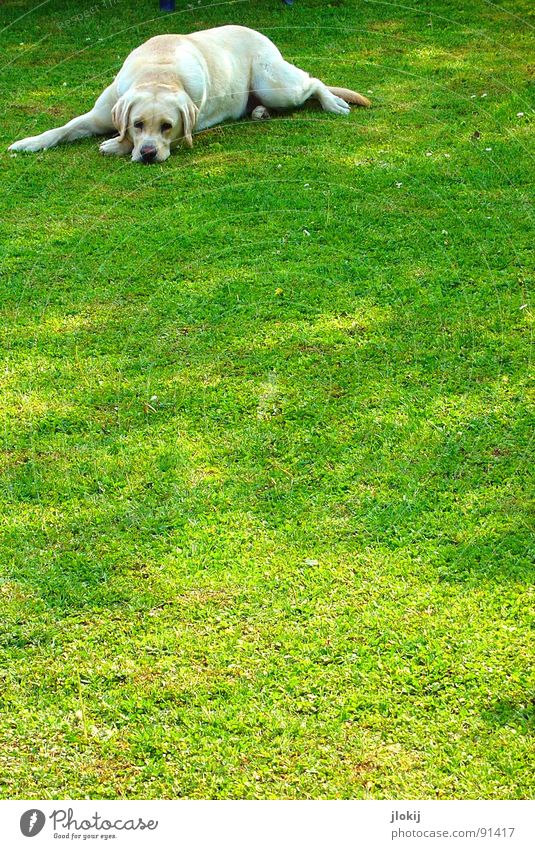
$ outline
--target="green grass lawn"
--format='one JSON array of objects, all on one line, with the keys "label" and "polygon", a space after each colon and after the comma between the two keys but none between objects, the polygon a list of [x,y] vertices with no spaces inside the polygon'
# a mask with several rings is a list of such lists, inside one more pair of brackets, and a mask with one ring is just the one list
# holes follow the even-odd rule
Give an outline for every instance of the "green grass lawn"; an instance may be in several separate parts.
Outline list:
[{"label": "green grass lawn", "polygon": [[[527,798],[535,788],[530,742],[534,705],[529,517],[531,415],[527,399],[530,352],[529,276],[533,261],[530,76],[534,69],[528,1],[432,0],[412,6],[372,0],[299,0],[289,9],[276,0],[184,5],[173,15],[159,16],[156,1],[8,2],[0,10],[3,50],[1,77],[1,330],[4,359],[2,384],[0,794],[17,798]],[[265,123],[237,122],[197,135],[193,150],[178,150],[163,166],[146,167],[100,156],[94,138],[36,155],[7,154],[10,141],[54,127],[90,107],[132,48],[155,33],[188,31],[231,22],[254,26],[275,40],[287,58],[327,81],[367,93],[375,107],[341,119],[308,107]]]}]

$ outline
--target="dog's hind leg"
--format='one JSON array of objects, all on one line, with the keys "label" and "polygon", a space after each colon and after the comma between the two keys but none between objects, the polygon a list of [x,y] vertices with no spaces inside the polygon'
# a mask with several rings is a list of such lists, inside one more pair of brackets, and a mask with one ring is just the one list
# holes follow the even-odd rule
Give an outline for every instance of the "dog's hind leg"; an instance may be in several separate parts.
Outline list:
[{"label": "dog's hind leg", "polygon": [[270,61],[259,60],[254,68],[253,77],[254,92],[263,105],[277,109],[291,108],[301,105],[311,98],[317,99],[324,110],[332,113],[347,115],[350,111],[349,103],[357,103],[361,105],[370,105],[366,98],[347,89],[332,88],[328,87],[318,79],[309,76],[306,72],[287,62],[280,57],[270,57]]},{"label": "dog's hind leg", "polygon": [[89,136],[106,134],[114,129],[111,113],[112,108],[116,100],[115,87],[113,83],[99,96],[92,110],[71,120],[64,126],[46,131],[36,136],[25,138],[14,143],[8,149],[13,151],[35,152],[53,147],[62,142],[68,142]]}]

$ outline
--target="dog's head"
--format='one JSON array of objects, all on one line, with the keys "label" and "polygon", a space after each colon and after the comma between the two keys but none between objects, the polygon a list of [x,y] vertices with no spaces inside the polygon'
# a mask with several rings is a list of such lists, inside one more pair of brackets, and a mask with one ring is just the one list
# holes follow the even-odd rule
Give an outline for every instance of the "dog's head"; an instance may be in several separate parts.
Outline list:
[{"label": "dog's head", "polygon": [[155,162],[163,162],[169,157],[172,146],[182,138],[190,148],[192,144],[192,135],[199,110],[184,90],[164,85],[131,88],[119,99],[112,110],[113,122],[119,133],[119,141],[129,140],[133,145],[132,160],[149,164]]}]

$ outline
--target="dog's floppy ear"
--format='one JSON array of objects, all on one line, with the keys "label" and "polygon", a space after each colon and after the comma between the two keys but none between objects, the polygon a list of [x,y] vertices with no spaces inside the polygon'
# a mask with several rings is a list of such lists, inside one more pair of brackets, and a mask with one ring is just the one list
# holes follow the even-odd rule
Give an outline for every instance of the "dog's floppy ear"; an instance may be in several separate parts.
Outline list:
[{"label": "dog's floppy ear", "polygon": [[112,121],[119,134],[118,142],[124,141],[128,127],[129,117],[131,109],[133,104],[133,100],[130,92],[127,92],[119,98],[112,109]]},{"label": "dog's floppy ear", "polygon": [[181,114],[183,123],[183,136],[187,146],[191,148],[193,145],[192,136],[199,110],[185,91],[181,91],[178,95],[177,102],[178,108]]}]

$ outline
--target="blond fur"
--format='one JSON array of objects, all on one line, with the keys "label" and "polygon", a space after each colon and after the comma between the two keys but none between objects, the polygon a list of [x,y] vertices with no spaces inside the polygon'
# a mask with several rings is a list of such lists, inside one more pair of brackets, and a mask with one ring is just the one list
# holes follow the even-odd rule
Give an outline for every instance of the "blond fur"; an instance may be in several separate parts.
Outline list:
[{"label": "blond fur", "polygon": [[330,92],[346,101],[348,103],[357,105],[363,107],[371,108],[371,103],[368,98],[354,91],[344,88],[328,86]]},{"label": "blond fur", "polygon": [[317,99],[324,110],[339,115],[349,115],[351,105],[370,106],[368,99],[350,89],[329,87],[320,80],[284,60],[277,47],[264,35],[248,28],[237,26],[224,26],[186,35],[155,36],[134,50],[127,58],[115,79],[99,97],[91,110],[62,126],[13,143],[9,150],[33,152],[88,136],[109,134],[115,130],[120,134],[103,142],[99,149],[105,154],[130,155],[134,161],[163,162],[180,141],[192,146],[193,134],[227,120],[244,116],[252,99],[267,109],[294,109],[310,99]]}]

